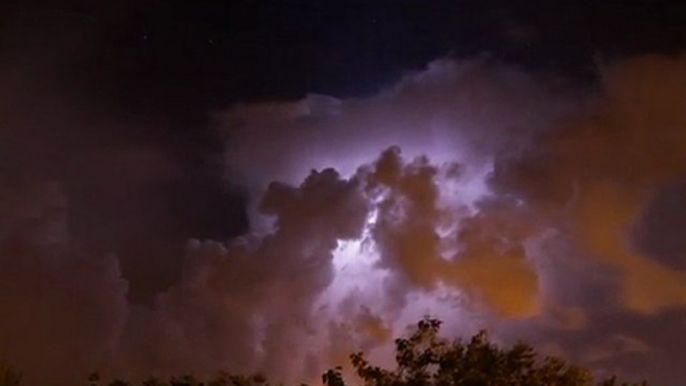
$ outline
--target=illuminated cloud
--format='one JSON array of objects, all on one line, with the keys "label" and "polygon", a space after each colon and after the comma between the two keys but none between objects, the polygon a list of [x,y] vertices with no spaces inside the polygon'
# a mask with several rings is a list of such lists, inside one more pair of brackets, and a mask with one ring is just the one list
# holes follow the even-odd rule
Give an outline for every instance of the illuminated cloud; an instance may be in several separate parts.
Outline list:
[{"label": "illuminated cloud", "polygon": [[[644,212],[649,210],[653,197],[683,179],[686,174],[685,152],[686,148],[686,116],[680,107],[686,96],[685,60],[659,57],[644,57],[607,66],[602,72],[604,92],[584,113],[567,122],[561,129],[550,133],[538,141],[536,151],[518,160],[503,160],[495,174],[495,182],[504,192],[511,191],[552,218],[564,218],[568,223],[569,236],[587,253],[616,269],[620,282],[620,300],[625,307],[642,312],[655,312],[669,307],[686,305],[685,272],[666,265],[637,248],[634,229],[641,226],[643,232],[649,232],[646,222],[640,223]],[[643,251],[650,250],[644,238]],[[652,223],[658,229],[667,225]]]},{"label": "illuminated cloud", "polygon": [[[377,358],[387,354],[389,339],[427,312],[446,320],[446,331],[456,337],[488,326],[496,339],[530,338],[570,357],[595,362],[605,367],[626,366],[625,356],[668,355],[676,349],[668,338],[653,343],[643,335],[657,322],[663,331],[674,330],[686,303],[686,278],[679,230],[664,230],[662,219],[685,202],[678,193],[686,174],[685,60],[649,56],[605,65],[599,91],[592,93],[571,89],[562,82],[479,60],[461,62],[440,60],[372,97],[341,99],[312,94],[303,100],[241,105],[216,114],[218,128],[226,137],[225,173],[249,186],[254,232],[234,240],[189,240],[184,252],[182,277],[148,304],[130,304],[116,255],[89,253],[69,227],[70,202],[60,183],[47,183],[38,178],[20,184],[8,179],[1,182],[0,259],[3,263],[0,311],[12,317],[2,319],[0,357],[10,357],[35,380],[48,373],[56,381],[80,379],[92,369],[132,376],[188,371],[207,373],[223,368],[242,371],[264,370],[278,380],[310,381],[353,349],[370,349]],[[168,170],[164,156],[133,151],[111,159],[131,170],[142,159],[154,165],[131,176],[131,185]],[[654,245],[666,241],[669,249]]]}]

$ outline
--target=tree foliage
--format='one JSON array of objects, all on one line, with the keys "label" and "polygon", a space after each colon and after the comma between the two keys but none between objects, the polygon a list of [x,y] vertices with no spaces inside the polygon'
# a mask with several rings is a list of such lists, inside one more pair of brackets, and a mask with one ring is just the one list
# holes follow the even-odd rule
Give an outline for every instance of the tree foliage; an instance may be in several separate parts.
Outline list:
[{"label": "tree foliage", "polygon": [[[395,369],[389,370],[371,364],[362,352],[352,354],[350,358],[354,370],[365,386],[594,386],[633,386],[627,383],[620,383],[614,378],[595,383],[589,371],[582,368],[570,365],[560,358],[552,357],[538,358],[534,349],[526,343],[520,342],[508,349],[503,349],[490,342],[485,331],[480,332],[467,341],[449,341],[438,336],[441,322],[435,319],[424,319],[417,324],[417,328],[409,337],[396,339]],[[341,369],[337,368],[329,371],[323,375],[323,383],[328,386],[345,386]]]},{"label": "tree foliage", "polygon": [[[158,378],[152,377],[145,380],[139,385],[144,386],[272,386],[267,381],[265,377],[259,374],[249,375],[251,376],[230,374],[226,372],[221,372],[216,376],[209,380],[200,380],[190,374],[186,375],[172,377],[167,380],[163,380]],[[96,372],[89,377],[90,386],[101,386],[100,377]],[[114,380],[107,383],[107,386],[133,386],[134,384],[126,381],[118,380]]]},{"label": "tree foliage", "polygon": [[[387,369],[371,364],[363,352],[353,353],[350,357],[352,368],[361,382],[349,386],[648,386],[647,383],[633,384],[618,381],[616,376],[596,383],[588,370],[571,365],[556,357],[539,358],[535,350],[526,343],[520,342],[505,350],[489,341],[487,333],[482,331],[467,340],[450,341],[439,336],[441,324],[439,320],[426,318],[418,322],[416,330],[407,337],[395,339],[395,369]],[[200,380],[190,375],[172,377],[167,380],[150,378],[141,382],[139,386],[274,386],[262,375],[238,375],[222,372],[210,380]],[[335,367],[322,374],[323,386],[348,386],[341,367]],[[0,364],[0,386],[18,386],[22,373]],[[89,386],[134,386],[130,382],[116,379],[103,383],[99,374],[93,373],[88,379]]]}]

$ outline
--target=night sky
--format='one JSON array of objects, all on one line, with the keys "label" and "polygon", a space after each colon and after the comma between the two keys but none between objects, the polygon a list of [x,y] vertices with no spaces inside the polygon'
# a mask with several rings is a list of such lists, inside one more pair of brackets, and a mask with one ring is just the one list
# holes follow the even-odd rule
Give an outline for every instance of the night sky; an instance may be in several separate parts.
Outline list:
[{"label": "night sky", "polygon": [[289,382],[314,381],[326,367],[343,363],[348,353],[362,348],[386,364],[390,339],[426,313],[442,318],[451,337],[466,336],[485,327],[504,345],[524,338],[546,353],[559,355],[596,371],[673,386],[686,379],[686,100],[686,3],[677,1],[576,1],[570,2],[399,0],[362,1],[248,0],[184,1],[4,0],[0,5],[0,313],[0,361],[24,369],[28,384],[53,385],[83,381],[91,370],[131,377],[182,372],[211,373],[217,370],[260,371]]}]

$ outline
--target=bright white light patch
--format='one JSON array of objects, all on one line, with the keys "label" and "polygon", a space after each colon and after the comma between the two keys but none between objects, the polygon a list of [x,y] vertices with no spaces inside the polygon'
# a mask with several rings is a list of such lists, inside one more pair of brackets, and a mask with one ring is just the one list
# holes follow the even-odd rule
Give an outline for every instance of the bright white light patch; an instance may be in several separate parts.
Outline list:
[{"label": "bright white light patch", "polygon": [[366,277],[367,278],[375,271],[382,271],[376,266],[380,257],[371,236],[371,227],[375,224],[378,214],[377,210],[372,210],[368,216],[365,225],[361,238],[356,240],[339,240],[337,248],[334,252],[333,257],[333,262],[336,272],[336,281],[344,281],[353,286],[364,286]]},{"label": "bright white light patch", "polygon": [[[404,212],[408,205],[412,205],[402,191],[391,191],[397,187],[388,186],[366,197],[371,208],[366,220],[361,238],[353,240],[338,240],[333,255],[334,278],[327,289],[321,294],[313,308],[318,317],[350,328],[349,349],[360,349],[356,344],[374,339],[359,330],[360,316],[369,313],[381,321],[380,327],[388,329],[390,337],[403,332],[407,325],[426,315],[449,319],[457,325],[452,327],[457,330],[470,328],[469,320],[474,317],[463,307],[463,294],[461,290],[440,283],[434,288],[406,288],[398,272],[380,265],[381,256],[375,243],[372,231],[380,214],[379,208],[389,203],[385,199],[392,199],[399,212]],[[435,225],[437,235],[441,240],[441,253],[447,260],[456,253],[455,235],[463,218],[472,215],[478,210],[474,203],[487,194],[486,176],[492,169],[492,164],[465,165],[459,161],[455,164],[448,151],[436,152],[424,152],[420,143],[401,148],[404,164],[410,164],[417,156],[429,155],[429,162],[436,166],[436,175],[432,178],[440,190],[436,207],[441,214]],[[389,147],[378,147],[368,144],[365,151],[346,153],[337,159],[337,153],[330,153],[327,167],[333,167],[340,172],[343,178],[352,178],[360,166],[372,166],[379,153]],[[376,342],[378,352],[388,349],[388,342]],[[327,339],[324,332],[320,332],[322,339]],[[394,221],[387,216],[386,221]]]}]

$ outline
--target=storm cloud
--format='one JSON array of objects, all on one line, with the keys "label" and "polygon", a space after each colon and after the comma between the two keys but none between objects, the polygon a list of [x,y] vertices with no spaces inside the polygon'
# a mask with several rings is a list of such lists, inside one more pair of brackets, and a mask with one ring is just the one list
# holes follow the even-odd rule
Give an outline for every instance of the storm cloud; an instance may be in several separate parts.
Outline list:
[{"label": "storm cloud", "polygon": [[[682,349],[661,334],[679,334],[686,296],[681,223],[683,182],[686,177],[686,61],[682,58],[649,56],[601,64],[596,88],[576,88],[563,78],[531,73],[483,58],[461,61],[440,59],[372,96],[344,99],[312,94],[301,100],[236,105],[214,113],[211,127],[226,144],[218,166],[222,177],[245,187],[252,230],[240,237],[173,234],[179,239],[167,247],[178,257],[179,274],[156,287],[148,302],[132,302],[119,258],[101,238],[84,236],[72,219],[82,197],[73,192],[74,181],[104,181],[108,194],[115,198],[156,178],[178,178],[186,166],[170,155],[169,147],[120,145],[115,154],[76,173],[6,173],[1,182],[0,259],[0,308],[7,317],[0,321],[0,357],[25,371],[29,381],[47,384],[84,379],[90,370],[135,377],[178,372],[264,371],[275,379],[309,382],[352,350],[363,348],[382,358],[391,337],[404,331],[406,325],[427,312],[445,319],[447,332],[456,337],[486,326],[500,342],[524,338],[593,368],[667,383],[684,377],[683,369],[663,366]],[[126,176],[107,180],[109,171],[127,170]],[[12,159],[21,164],[32,155],[16,152]],[[90,226],[108,228],[109,214]],[[64,149],[77,148],[78,138],[65,140]],[[27,119],[19,118],[3,129],[9,132]],[[144,193],[153,197],[162,190],[152,189]]]}]

